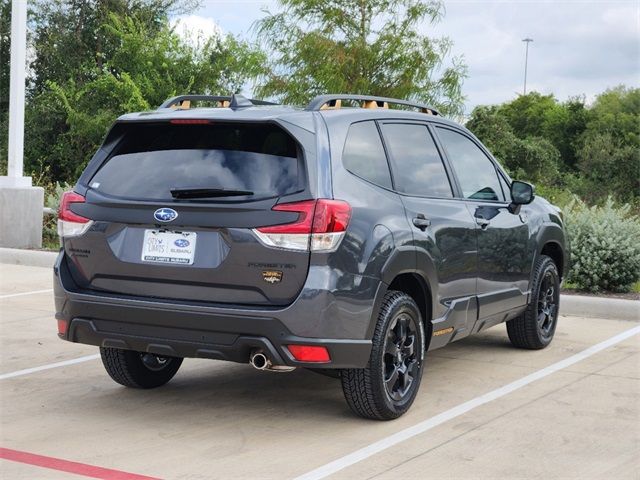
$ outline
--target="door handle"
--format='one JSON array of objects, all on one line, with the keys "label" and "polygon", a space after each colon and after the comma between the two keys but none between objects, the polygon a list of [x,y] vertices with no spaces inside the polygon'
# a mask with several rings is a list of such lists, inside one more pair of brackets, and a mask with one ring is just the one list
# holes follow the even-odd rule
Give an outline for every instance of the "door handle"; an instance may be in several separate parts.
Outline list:
[{"label": "door handle", "polygon": [[430,220],[425,218],[426,217],[422,214],[418,214],[417,216],[413,218],[413,224],[419,229],[423,231],[432,224]]},{"label": "door handle", "polygon": [[475,220],[478,225],[483,229],[486,229],[490,224],[491,223],[490,220],[486,219],[483,217],[476,217]]}]

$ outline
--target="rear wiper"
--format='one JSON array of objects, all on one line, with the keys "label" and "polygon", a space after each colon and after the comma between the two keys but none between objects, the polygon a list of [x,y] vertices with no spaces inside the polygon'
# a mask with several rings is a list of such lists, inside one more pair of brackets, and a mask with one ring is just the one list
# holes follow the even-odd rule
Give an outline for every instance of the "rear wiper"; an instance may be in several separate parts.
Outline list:
[{"label": "rear wiper", "polygon": [[201,198],[227,197],[234,196],[246,196],[255,194],[251,191],[227,189],[211,188],[175,188],[170,190],[172,197],[178,199]]}]

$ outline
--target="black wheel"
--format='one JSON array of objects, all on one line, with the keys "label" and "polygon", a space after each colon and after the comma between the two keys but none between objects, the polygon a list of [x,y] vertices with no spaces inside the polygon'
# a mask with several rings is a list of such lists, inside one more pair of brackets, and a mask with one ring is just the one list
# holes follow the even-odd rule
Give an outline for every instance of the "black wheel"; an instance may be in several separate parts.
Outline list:
[{"label": "black wheel", "polygon": [[343,390],[347,403],[356,414],[368,419],[389,420],[399,417],[409,409],[417,394],[421,380],[424,357],[424,328],[419,310],[413,299],[405,293],[390,290],[386,295],[379,315],[373,338],[372,352],[367,367],[363,369],[342,369],[341,377]]},{"label": "black wheel", "polygon": [[560,280],[557,267],[550,257],[542,255],[536,263],[530,303],[523,314],[507,322],[507,330],[510,341],[515,347],[530,349],[543,349],[552,341],[557,325],[559,309],[560,291]]},{"label": "black wheel", "polygon": [[165,357],[143,352],[101,347],[100,351],[103,364],[110,377],[116,382],[127,387],[148,389],[162,386],[171,380],[180,367],[183,359],[175,357]]}]

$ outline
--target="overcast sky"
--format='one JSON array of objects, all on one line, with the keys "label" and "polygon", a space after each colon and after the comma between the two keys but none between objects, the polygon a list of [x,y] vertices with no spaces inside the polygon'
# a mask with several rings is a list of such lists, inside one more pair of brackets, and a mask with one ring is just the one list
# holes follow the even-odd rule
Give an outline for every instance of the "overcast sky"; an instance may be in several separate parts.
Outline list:
[{"label": "overcast sky", "polygon": [[[446,16],[437,26],[424,25],[424,31],[430,35],[450,37],[454,41],[453,54],[464,56],[469,72],[463,88],[467,113],[476,105],[502,102],[514,98],[523,88],[525,46],[521,40],[528,36],[535,40],[530,44],[527,89],[554,94],[560,101],[575,95],[586,95],[588,101],[607,88],[621,84],[640,86],[640,1],[636,0],[563,0],[511,1],[445,0]],[[227,1],[203,0],[202,8],[180,21],[192,30],[210,31],[217,25],[224,31],[248,38],[253,38],[251,26],[254,21],[262,17],[264,8],[277,9],[275,2],[244,0]]]}]

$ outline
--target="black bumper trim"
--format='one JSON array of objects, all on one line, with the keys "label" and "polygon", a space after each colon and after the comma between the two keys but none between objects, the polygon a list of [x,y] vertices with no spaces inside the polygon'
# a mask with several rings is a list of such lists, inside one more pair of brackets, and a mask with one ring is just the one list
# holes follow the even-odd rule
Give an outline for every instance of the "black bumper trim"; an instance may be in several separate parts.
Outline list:
[{"label": "black bumper trim", "polygon": [[[371,349],[371,342],[367,340],[347,340],[304,338],[291,335],[281,335],[279,343],[274,343],[267,337],[191,330],[186,337],[184,329],[82,318],[74,318],[69,326],[65,340],[86,344],[146,352],[166,356],[215,359],[243,363],[248,362],[251,351],[259,349],[268,354],[274,364],[301,367],[342,368],[363,368],[367,364]],[[331,363],[321,363],[297,362],[284,346],[290,344],[323,345],[330,351]],[[179,340],[171,331],[182,335]],[[207,341],[197,341],[198,337]]]}]

